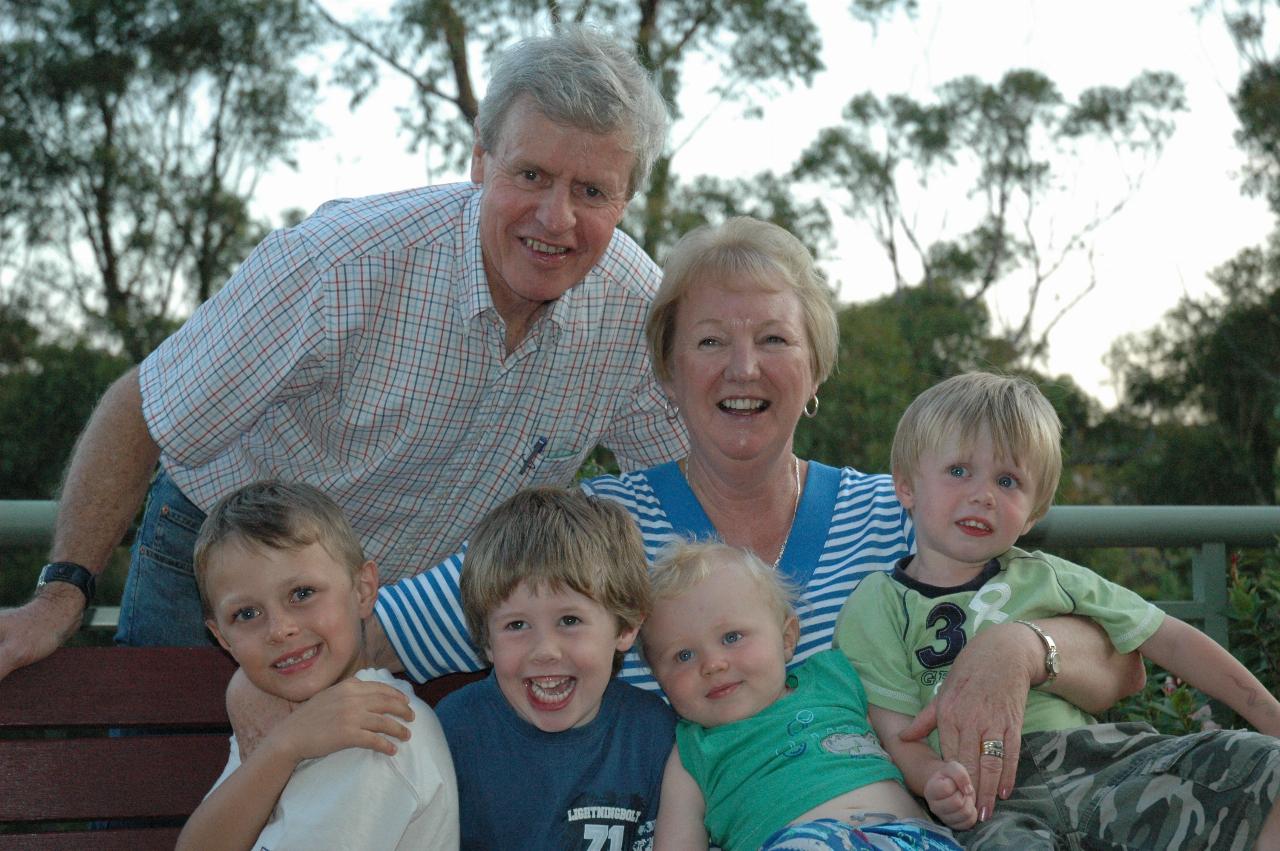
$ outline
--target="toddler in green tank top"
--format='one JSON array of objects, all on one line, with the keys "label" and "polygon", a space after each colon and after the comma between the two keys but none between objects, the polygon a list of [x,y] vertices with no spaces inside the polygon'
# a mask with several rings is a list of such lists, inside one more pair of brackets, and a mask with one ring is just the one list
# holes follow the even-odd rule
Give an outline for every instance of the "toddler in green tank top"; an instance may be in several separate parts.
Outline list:
[{"label": "toddler in green tank top", "polygon": [[[855,671],[834,649],[815,655],[789,672],[786,667],[798,640],[799,626],[786,580],[749,552],[720,543],[684,543],[666,551],[653,567],[654,609],[640,631],[644,656],[678,715],[677,740],[666,767],[655,834],[655,849],[707,849],[709,840],[727,851],[794,848],[854,849],[909,848],[944,851],[958,848],[945,828],[935,824],[903,786],[902,776],[881,746],[867,720],[866,697]],[[923,793],[935,812],[963,819],[974,809],[974,792],[963,766],[934,757],[933,773]]]}]

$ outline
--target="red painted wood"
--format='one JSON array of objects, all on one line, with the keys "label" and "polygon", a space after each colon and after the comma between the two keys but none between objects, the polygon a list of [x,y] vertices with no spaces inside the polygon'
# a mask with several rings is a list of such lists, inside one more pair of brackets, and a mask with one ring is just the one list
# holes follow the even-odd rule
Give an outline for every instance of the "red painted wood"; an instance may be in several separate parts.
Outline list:
[{"label": "red painted wood", "polygon": [[413,684],[416,695],[433,707],[448,693],[470,683],[484,679],[488,674],[488,670],[479,672],[451,674],[420,684]]},{"label": "red painted wood", "polygon": [[134,817],[184,816],[194,810],[224,766],[228,755],[227,734],[214,734],[49,740],[19,740],[0,742],[0,821],[56,820],[87,820],[129,816]]},{"label": "red painted wood", "polygon": [[64,832],[11,834],[0,835],[0,847],[8,851],[173,851],[181,828],[160,828],[156,829],[134,829],[68,833]]},{"label": "red painted wood", "polygon": [[[226,685],[235,668],[233,660],[218,648],[63,648],[41,662],[17,671],[0,682],[0,822],[85,822],[124,818],[185,817],[195,808],[225,765],[228,743],[224,698]],[[38,851],[69,848],[114,849],[172,848],[178,832],[175,828],[136,829],[0,834],[0,847]],[[453,675],[415,686],[416,692],[433,707],[446,693],[487,676],[483,672]],[[107,728],[144,727],[146,735],[107,737]]]},{"label": "red painted wood", "polygon": [[226,685],[235,668],[234,660],[218,648],[163,648],[83,647],[63,648],[42,661],[16,671],[0,682],[0,727],[71,727],[89,725],[226,725],[224,696]]}]

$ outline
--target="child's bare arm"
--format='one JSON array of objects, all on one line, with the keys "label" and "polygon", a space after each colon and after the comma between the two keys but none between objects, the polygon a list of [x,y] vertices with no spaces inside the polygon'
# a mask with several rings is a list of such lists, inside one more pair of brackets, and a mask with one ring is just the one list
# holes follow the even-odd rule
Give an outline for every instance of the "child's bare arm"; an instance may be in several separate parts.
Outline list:
[{"label": "child's bare arm", "polygon": [[673,747],[665,767],[658,814],[655,826],[655,851],[705,851],[709,846],[704,820],[705,812],[705,800],[700,788],[681,763],[677,746]]},{"label": "child's bare arm", "polygon": [[396,748],[381,733],[403,740],[409,737],[409,730],[389,715],[412,720],[413,712],[405,695],[389,685],[348,679],[322,691],[277,723],[231,775],[199,805],[184,827],[177,844],[177,849],[249,849],[264,827],[299,761],[323,756],[345,748],[362,747],[393,755]]},{"label": "child's bare arm", "polygon": [[871,704],[869,708],[869,719],[880,741],[906,779],[908,788],[916,795],[924,797],[934,815],[954,829],[968,829],[977,821],[976,792],[968,773],[959,762],[945,761],[924,741],[903,741],[898,735],[912,723],[912,717]]},{"label": "child's bare arm", "polygon": [[1231,707],[1258,731],[1273,736],[1280,736],[1280,704],[1252,674],[1222,647],[1207,635],[1174,617],[1166,616],[1160,627],[1139,648],[1140,652],[1155,663],[1208,695],[1221,701]]}]

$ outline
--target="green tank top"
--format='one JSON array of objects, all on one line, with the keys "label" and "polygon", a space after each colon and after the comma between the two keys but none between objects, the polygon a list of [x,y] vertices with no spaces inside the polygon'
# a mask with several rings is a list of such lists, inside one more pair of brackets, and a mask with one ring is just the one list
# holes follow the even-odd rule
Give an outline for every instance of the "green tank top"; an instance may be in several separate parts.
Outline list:
[{"label": "green tank top", "polygon": [[706,802],[705,822],[712,841],[727,851],[755,851],[770,834],[816,806],[849,791],[883,780],[902,781],[902,776],[879,743],[868,722],[866,696],[858,676],[842,653],[826,650],[810,658],[789,673],[787,682],[792,691],[753,717],[710,729],[681,719],[677,726],[677,742],[682,763],[699,786]]}]

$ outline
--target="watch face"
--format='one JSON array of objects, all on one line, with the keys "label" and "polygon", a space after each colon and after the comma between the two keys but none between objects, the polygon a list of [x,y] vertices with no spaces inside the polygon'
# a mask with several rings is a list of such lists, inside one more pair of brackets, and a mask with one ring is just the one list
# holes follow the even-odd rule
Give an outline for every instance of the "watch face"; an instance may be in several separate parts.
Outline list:
[{"label": "watch face", "polygon": [[1056,676],[1060,673],[1059,657],[1056,651],[1046,655],[1046,667],[1052,676]]}]

